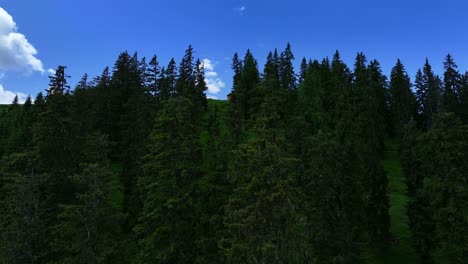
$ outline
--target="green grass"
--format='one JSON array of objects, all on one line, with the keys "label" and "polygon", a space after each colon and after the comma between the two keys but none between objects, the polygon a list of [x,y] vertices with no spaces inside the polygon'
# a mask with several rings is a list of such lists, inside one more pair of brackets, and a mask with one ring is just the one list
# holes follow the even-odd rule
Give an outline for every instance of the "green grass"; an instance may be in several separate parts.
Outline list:
[{"label": "green grass", "polygon": [[409,199],[407,191],[407,187],[405,181],[398,155],[398,147],[394,142],[388,141],[385,144],[386,149],[383,162],[382,163],[387,174],[389,182],[388,190],[390,206],[389,211],[391,228],[390,229],[391,234],[399,239],[399,243],[387,246],[383,249],[376,249],[372,251],[372,256],[367,263],[397,264],[404,263],[419,263],[419,258],[415,250],[414,243],[409,225],[409,220],[407,214],[407,210]]}]

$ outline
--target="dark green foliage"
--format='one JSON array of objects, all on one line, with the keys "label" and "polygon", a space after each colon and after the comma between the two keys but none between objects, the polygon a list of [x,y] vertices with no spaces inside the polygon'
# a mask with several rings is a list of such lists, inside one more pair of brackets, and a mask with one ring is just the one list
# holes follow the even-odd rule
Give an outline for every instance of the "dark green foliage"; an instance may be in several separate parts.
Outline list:
[{"label": "dark green foliage", "polygon": [[443,96],[443,105],[445,111],[454,113],[459,114],[461,106],[460,104],[462,91],[462,81],[461,76],[457,69],[458,67],[449,53],[445,58],[444,65],[444,69],[445,69],[443,81],[444,85]]},{"label": "dark green foliage", "polygon": [[151,136],[151,147],[145,159],[144,172],[143,176],[139,178],[138,184],[143,205],[142,213],[135,230],[139,238],[140,253],[138,262],[145,263],[151,262],[164,263],[186,263],[194,257],[194,243],[195,235],[192,226],[195,217],[193,196],[196,184],[200,176],[199,168],[200,150],[197,138],[196,130],[191,119],[192,102],[183,96],[178,96],[165,101],[156,119],[155,128]]},{"label": "dark green foliage", "polygon": [[411,86],[410,79],[403,65],[398,58],[396,65],[392,69],[390,79],[390,84],[389,88],[390,96],[390,104],[391,126],[392,124],[391,130],[394,135],[401,135],[403,127],[416,117],[416,100],[411,90]]},{"label": "dark green foliage", "polygon": [[59,249],[60,253],[60,262],[67,263],[103,263],[114,262],[118,259],[111,260],[116,256],[119,243],[119,238],[122,215],[119,213],[118,209],[113,206],[110,197],[114,191],[116,184],[116,177],[112,173],[109,167],[109,162],[108,158],[110,147],[107,137],[99,134],[94,134],[89,136],[83,150],[83,157],[79,172],[69,178],[75,189],[75,202],[61,205],[61,212],[58,216],[60,222],[55,228],[54,232],[57,233],[58,239],[55,247]]},{"label": "dark green foliage", "polygon": [[418,132],[414,127],[408,127],[402,150],[408,182],[413,194],[413,200],[409,209],[410,223],[422,258],[425,263],[431,263],[434,258],[439,255],[445,256],[452,263],[464,263],[468,252],[462,241],[467,237],[466,221],[467,209],[466,205],[467,193],[465,172],[467,169],[465,159],[468,152],[466,141],[467,129],[453,113],[443,113],[435,116],[433,127],[425,133]]},{"label": "dark green foliage", "polygon": [[239,130],[244,122],[243,121],[249,119],[252,113],[251,107],[257,106],[259,98],[252,95],[256,89],[256,87],[260,80],[260,75],[258,69],[257,63],[249,49],[246,54],[243,61],[239,61],[236,52],[232,66],[235,73],[233,83],[233,89],[231,95],[232,109],[235,129]]},{"label": "dark green foliage", "polygon": [[314,130],[316,131],[320,129],[322,130],[327,128],[329,120],[329,116],[325,109],[325,88],[322,80],[323,78],[321,72],[321,65],[315,60],[304,74],[304,78],[300,85],[299,92],[299,97],[301,101],[305,118],[307,122],[311,123]]},{"label": "dark green foliage", "polygon": [[232,184],[236,186],[226,205],[225,225],[226,233],[220,243],[228,263],[271,263],[298,262],[302,256],[296,251],[299,246],[294,227],[297,223],[294,205],[294,189],[291,181],[294,177],[294,169],[299,161],[288,154],[288,147],[279,125],[279,117],[274,109],[266,109],[272,105],[267,102],[263,106],[261,115],[257,118],[252,133],[252,138],[238,147],[235,164],[235,169],[232,173]]},{"label": "dark green foliage", "polygon": [[[60,66],[51,78],[46,98],[40,92],[33,103],[29,96],[22,106],[17,96],[11,105],[0,106],[0,263],[366,263],[374,259],[388,262],[415,259],[417,251],[423,263],[464,263],[468,257],[467,235],[467,134],[468,73],[461,74],[450,55],[445,58],[443,80],[436,75],[427,61],[415,78],[416,94],[412,93],[410,79],[401,61],[397,61],[388,81],[376,59],[369,62],[363,53],[358,53],[353,71],[344,63],[337,50],[332,60],[301,60],[299,74],[294,71],[294,56],[289,43],[281,53],[275,50],[268,54],[261,70],[249,49],[242,60],[235,53],[232,64],[234,85],[228,101],[206,100],[205,69],[190,45],[179,64],[173,59],[163,68],[156,55],[149,60],[124,52],[119,55],[111,73],[108,67],[91,81],[86,73],[71,92],[67,86],[66,67]],[[398,165],[397,143],[406,182]],[[388,181],[383,165],[392,178]]]},{"label": "dark green foliage", "polygon": [[460,96],[460,117],[462,121],[464,124],[468,124],[468,72],[464,72],[466,73],[462,75],[462,88]]},{"label": "dark green foliage", "polygon": [[421,127],[430,128],[432,125],[434,120],[434,116],[442,111],[442,100],[441,83],[439,77],[434,75],[431,65],[430,66],[429,62],[427,58],[422,71],[418,70],[415,81],[416,92],[416,96],[418,104],[418,109],[420,124]]},{"label": "dark green foliage", "polygon": [[65,72],[66,66],[63,66],[59,65],[54,75],[50,76],[49,75],[50,80],[49,87],[47,90],[47,95],[49,96],[55,94],[63,94],[68,92],[70,88],[70,87],[67,83],[67,78],[71,77],[65,74]]},{"label": "dark green foliage", "polygon": [[49,179],[47,175],[37,173],[34,168],[35,158],[33,154],[24,152],[4,156],[1,161],[0,172],[0,197],[1,201],[0,206],[0,263],[34,263],[43,261],[49,249],[48,241],[43,241],[47,235],[50,227],[46,221],[49,207],[47,203],[46,196],[42,191],[45,187]]},{"label": "dark green foliage", "polygon": [[[220,109],[220,106],[211,101],[209,110],[206,114],[208,120],[207,129],[208,136],[203,153],[203,175],[199,182],[196,192],[197,228],[197,234],[195,244],[197,250],[195,260],[196,263],[223,263],[224,257],[219,249],[218,242],[222,237],[224,228],[223,220],[224,214],[224,207],[231,192],[231,186],[228,180],[228,165],[230,154],[230,141],[229,136],[223,128],[225,125],[222,121],[226,113],[224,109]],[[222,108],[226,108],[227,104],[223,104]]]}]

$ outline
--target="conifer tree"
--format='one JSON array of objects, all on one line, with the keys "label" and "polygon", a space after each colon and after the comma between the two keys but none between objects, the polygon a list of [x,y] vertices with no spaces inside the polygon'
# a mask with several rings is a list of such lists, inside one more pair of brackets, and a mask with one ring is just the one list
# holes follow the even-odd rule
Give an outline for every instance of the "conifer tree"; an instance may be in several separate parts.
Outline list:
[{"label": "conifer tree", "polygon": [[279,125],[280,120],[273,103],[267,101],[262,108],[262,114],[258,116],[253,131],[254,136],[247,142],[239,146],[237,153],[237,160],[232,179],[235,188],[226,206],[225,226],[226,230],[225,236],[220,243],[228,263],[271,263],[300,262],[302,255],[294,249],[300,246],[293,226],[297,223],[293,203],[295,195],[291,183],[294,178],[294,169],[299,161],[288,153],[288,147]]},{"label": "conifer tree", "polygon": [[305,57],[303,57],[302,61],[301,59],[300,69],[299,78],[298,82],[299,86],[301,85],[305,78],[308,70],[308,66],[307,61]]},{"label": "conifer tree", "polygon": [[398,58],[396,65],[392,69],[390,79],[390,85],[389,89],[390,93],[390,100],[391,126],[394,134],[400,135],[403,131],[404,126],[408,124],[411,120],[415,118],[416,112],[416,100],[411,90],[411,86],[410,79],[403,65]]},{"label": "conifer tree", "polygon": [[18,152],[2,157],[0,165],[0,255],[0,263],[43,263],[47,261],[46,255],[50,250],[48,236],[50,227],[46,221],[49,208],[46,198],[47,194],[43,192],[44,188],[48,183],[48,179],[47,175],[37,173],[34,167],[35,157],[33,152]]},{"label": "conifer tree", "polygon": [[[239,74],[238,80],[234,80],[235,84],[231,95],[232,99],[234,117],[235,121],[234,122],[241,125],[243,120],[248,120],[252,112],[250,108],[252,105],[257,103],[255,99],[252,100],[251,94],[257,86],[260,80],[260,77],[258,69],[257,63],[249,49],[246,54],[242,63],[242,69]],[[236,67],[235,71],[239,69],[239,62],[238,64],[235,59],[233,62],[233,67]]]},{"label": "conifer tree", "polygon": [[[424,176],[424,182],[416,198],[411,205],[410,215],[413,219],[413,227],[420,245],[431,245],[422,248],[421,253],[428,255],[432,254],[435,248],[439,248],[444,255],[448,257],[451,263],[463,263],[468,253],[468,248],[464,242],[468,234],[466,215],[468,211],[468,207],[465,202],[468,196],[468,191],[466,187],[466,172],[468,168],[465,159],[468,148],[466,137],[468,130],[467,126],[462,126],[459,119],[452,113],[444,113],[436,116],[434,125],[421,139],[419,156],[421,160],[421,169]],[[432,229],[426,230],[429,226]]]},{"label": "conifer tree", "polygon": [[468,72],[465,72],[462,77],[462,90],[460,96],[460,115],[461,119],[464,124],[468,124]]},{"label": "conifer tree", "polygon": [[158,60],[156,55],[154,55],[150,61],[145,73],[146,75],[146,84],[148,88],[148,92],[155,98],[155,107],[158,102],[159,102],[161,95],[160,79],[159,78],[161,73],[161,69],[160,69]]},{"label": "conifer tree", "polygon": [[68,92],[70,88],[70,87],[67,83],[67,78],[71,77],[65,74],[65,72],[66,66],[59,65],[54,75],[50,76],[49,75],[50,80],[49,87],[47,91],[48,96],[58,93],[60,94],[64,94]]},{"label": "conifer tree", "polygon": [[197,249],[195,263],[222,263],[224,258],[219,248],[218,243],[222,237],[224,229],[223,219],[225,210],[224,207],[231,192],[231,187],[228,181],[228,163],[230,155],[230,141],[229,136],[221,131],[221,117],[220,109],[213,105],[213,108],[209,110],[210,115],[207,130],[209,136],[203,152],[203,174],[198,183],[195,197],[197,202],[196,208],[197,220],[197,237],[195,243]]},{"label": "conifer tree", "polygon": [[154,262],[159,263],[186,263],[193,259],[195,234],[192,226],[194,222],[194,199],[193,194],[196,182],[199,178],[199,162],[200,152],[197,134],[191,118],[191,112],[192,106],[190,100],[182,96],[177,96],[164,102],[162,107],[157,116],[154,130],[151,135],[151,146],[145,160],[143,175],[139,178],[138,183],[143,208],[137,225],[134,230],[138,236],[138,243],[140,247],[139,258],[140,263]]},{"label": "conifer tree", "polygon": [[358,53],[356,60],[354,74],[354,89],[355,97],[352,108],[355,113],[350,135],[348,137],[354,146],[356,157],[355,163],[361,164],[356,172],[356,180],[360,181],[363,188],[362,198],[366,211],[367,229],[372,240],[377,241],[385,241],[388,237],[389,224],[387,188],[388,181],[380,161],[383,144],[383,139],[385,135],[385,128],[383,118],[384,113],[379,104],[384,104],[383,92],[386,87],[386,81],[380,69],[378,62],[374,61],[368,66],[366,64],[366,56],[362,53]]},{"label": "conifer tree", "polygon": [[449,53],[445,58],[444,65],[444,69],[445,69],[443,81],[444,81],[443,102],[444,110],[448,112],[452,112],[458,114],[460,110],[460,96],[462,89],[461,75],[459,73],[457,69],[458,67]]},{"label": "conifer tree", "polygon": [[312,64],[308,65],[308,70],[300,86],[299,91],[299,95],[303,109],[306,121],[312,124],[312,128],[314,132],[325,129],[327,125],[328,121],[328,115],[325,110],[325,90],[323,86],[321,70],[321,65],[315,60]]},{"label": "conifer tree", "polygon": [[440,79],[433,73],[431,65],[430,66],[429,62],[427,58],[422,71],[418,70],[415,81],[416,92],[416,96],[418,104],[418,111],[420,115],[421,121],[421,126],[428,128],[432,126],[434,117],[436,114],[442,111],[441,96],[442,96],[440,84]]},{"label": "conifer tree", "polygon": [[15,96],[12,102],[12,105],[18,105],[19,104],[19,100],[18,95],[15,95]]},{"label": "conifer tree", "polygon": [[115,192],[116,178],[110,171],[108,158],[110,149],[110,144],[106,136],[98,134],[94,134],[89,136],[82,151],[83,161],[80,166],[80,172],[70,177],[70,181],[74,184],[76,191],[75,196],[76,200],[70,204],[66,204],[61,206],[62,211],[59,215],[60,223],[55,230],[59,235],[56,246],[60,249],[60,261],[68,263],[103,263],[116,261],[116,255],[119,244],[119,235],[122,217],[119,213],[117,208],[112,204],[111,195]]}]

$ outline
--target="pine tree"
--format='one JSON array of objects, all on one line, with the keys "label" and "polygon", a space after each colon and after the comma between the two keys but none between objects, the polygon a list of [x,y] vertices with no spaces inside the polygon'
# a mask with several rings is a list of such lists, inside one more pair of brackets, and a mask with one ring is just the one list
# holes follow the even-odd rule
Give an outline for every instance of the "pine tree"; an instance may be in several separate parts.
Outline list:
[{"label": "pine tree", "polygon": [[295,90],[297,86],[296,81],[296,77],[293,66],[294,56],[291,50],[291,46],[288,42],[286,49],[281,53],[279,60],[280,64],[280,71],[279,76],[280,74],[281,87],[286,90],[290,91],[294,91]]},{"label": "pine tree", "polygon": [[[351,82],[352,76],[350,70],[342,60],[338,51],[337,50],[333,57],[331,64],[330,78],[330,82],[327,88],[328,92],[326,94],[326,106],[327,112],[329,112],[333,121],[332,127],[336,127],[338,125],[343,126],[346,122],[351,120],[350,114],[351,116],[352,111],[350,111],[352,95],[351,97]],[[341,125],[339,121],[343,121]],[[345,131],[345,128],[340,130]]]},{"label": "pine tree", "polygon": [[50,80],[49,87],[47,90],[47,95],[49,96],[53,94],[64,94],[68,92],[70,88],[70,87],[67,83],[67,78],[71,77],[65,74],[65,72],[66,66],[59,65],[54,75],[50,76],[49,75]]},{"label": "pine tree", "polygon": [[168,98],[175,95],[176,93],[176,85],[178,77],[176,63],[174,59],[171,59],[165,71],[165,79],[164,77],[165,83],[161,87],[161,89],[165,89],[168,90],[161,93],[165,95],[163,98]]},{"label": "pine tree", "polygon": [[196,195],[197,233],[195,244],[197,248],[196,253],[195,263],[222,263],[224,258],[218,246],[218,242],[222,237],[224,229],[223,216],[224,218],[224,206],[231,192],[231,187],[228,181],[228,164],[230,157],[230,140],[229,136],[221,131],[222,122],[221,110],[213,104],[210,113],[207,130],[209,135],[203,153],[203,175],[199,181],[197,186]]},{"label": "pine tree", "polygon": [[164,102],[161,110],[159,111],[151,138],[151,146],[145,160],[143,175],[139,178],[138,183],[143,208],[137,225],[134,230],[138,236],[138,242],[140,247],[139,258],[140,263],[154,262],[159,263],[187,263],[194,258],[194,231],[192,227],[194,220],[193,194],[196,182],[199,178],[199,164],[200,152],[197,134],[191,118],[192,103],[184,96],[177,96]]},{"label": "pine tree", "polygon": [[[240,71],[238,80],[234,80],[234,85],[231,97],[232,98],[231,102],[233,105],[234,122],[238,125],[235,126],[242,126],[244,120],[249,120],[252,112],[250,108],[252,105],[257,103],[255,99],[252,100],[251,94],[257,86],[260,80],[260,77],[258,69],[257,62],[254,58],[250,50],[247,50],[245,57],[241,64],[243,69]],[[238,70],[239,63],[235,64],[236,60],[233,61],[233,67],[236,67],[234,71]]]},{"label": "pine tree", "polygon": [[154,55],[150,61],[145,73],[146,75],[146,84],[148,88],[148,92],[156,99],[155,102],[155,107],[160,100],[161,94],[160,80],[159,78],[161,73],[161,69],[160,69],[158,60],[156,55]]},{"label": "pine tree", "polygon": [[305,146],[305,152],[303,156],[304,172],[300,177],[297,184],[301,191],[300,202],[299,206],[304,215],[304,235],[307,242],[307,259],[311,264],[315,261],[319,263],[332,263],[333,259],[343,259],[351,263],[359,263],[359,248],[363,242],[362,235],[365,231],[363,223],[365,214],[362,198],[355,194],[362,193],[361,183],[353,173],[358,163],[352,150],[352,146],[347,142],[340,141],[337,133],[319,133],[308,137]]},{"label": "pine tree", "polygon": [[306,76],[308,70],[308,66],[307,61],[305,57],[303,57],[302,61],[301,59],[300,70],[298,83],[299,87],[303,82]]},{"label": "pine tree", "polygon": [[[434,125],[421,139],[420,143],[421,149],[419,154],[421,161],[421,168],[424,176],[424,183],[418,197],[412,202],[413,214],[420,221],[415,223],[415,227],[430,226],[433,230],[429,232],[417,228],[419,241],[433,241],[432,247],[440,248],[442,254],[448,257],[451,263],[463,263],[468,253],[468,248],[464,242],[468,234],[466,214],[468,213],[468,207],[465,202],[468,197],[466,171],[468,167],[465,161],[468,146],[466,138],[468,127],[462,126],[459,119],[452,113],[444,113],[436,116]],[[426,212],[416,208],[425,203]],[[430,248],[426,248],[428,254],[434,252]]]},{"label": "pine tree", "polygon": [[15,96],[12,102],[13,105],[18,105],[19,104],[19,100],[18,95],[15,95]]},{"label": "pine tree", "polygon": [[404,66],[398,58],[396,65],[392,69],[390,79],[390,102],[391,122],[392,122],[391,126],[394,134],[401,135],[403,127],[415,118],[416,112],[416,99],[413,94],[411,90],[411,85],[409,76],[406,72]]},{"label": "pine tree", "polygon": [[189,99],[192,99],[195,89],[194,90],[195,82],[195,67],[193,53],[193,49],[190,45],[185,52],[185,54],[180,64],[178,78],[177,82],[176,89],[177,94],[185,97]]},{"label": "pine tree", "polygon": [[441,97],[442,93],[441,94],[440,79],[436,76],[435,76],[429,63],[428,59],[427,59],[422,71],[418,70],[415,81],[416,92],[416,96],[418,104],[418,111],[420,115],[421,120],[421,125],[427,128],[431,127],[433,123],[434,116],[438,113],[442,111]]},{"label": "pine tree", "polygon": [[39,92],[36,97],[34,101],[34,106],[35,104],[36,108],[43,108],[45,104],[45,100],[43,96],[42,92]]},{"label": "pine tree", "polygon": [[468,72],[465,72],[462,77],[462,90],[460,96],[460,115],[461,119],[464,124],[468,124]]},{"label": "pine tree", "polygon": [[325,110],[325,89],[323,85],[321,73],[321,66],[318,61],[314,61],[311,65],[308,66],[308,70],[299,88],[299,95],[303,109],[303,111],[306,121],[312,124],[313,131],[316,132],[319,130],[327,129],[326,128],[328,121],[328,115]]},{"label": "pine tree", "polygon": [[[207,89],[207,86],[205,80],[205,76],[204,67],[200,60],[198,58],[195,64],[195,87],[192,99],[192,103],[193,102],[195,107],[194,112],[195,110],[195,116],[201,116],[202,113],[206,111],[208,106],[207,103],[206,95],[205,93]],[[197,119],[200,117],[194,117]]]},{"label": "pine tree", "polygon": [[366,56],[362,53],[358,53],[356,60],[354,74],[354,89],[355,97],[352,109],[355,113],[349,138],[354,146],[357,157],[356,163],[360,164],[356,173],[356,180],[361,181],[363,188],[362,198],[366,211],[367,229],[373,241],[386,241],[388,237],[389,226],[388,203],[388,197],[386,193],[388,181],[380,161],[382,156],[381,152],[383,148],[383,139],[385,135],[384,114],[381,105],[385,102],[383,92],[386,88],[386,80],[380,69],[378,62],[374,61],[368,66],[366,64]]},{"label": "pine tree", "polygon": [[448,112],[452,112],[458,114],[460,110],[460,96],[462,89],[461,76],[456,68],[458,68],[450,54],[448,54],[445,59],[444,64],[444,70],[445,68],[444,77],[444,85],[443,102],[444,110]]},{"label": "pine tree", "polygon": [[110,149],[110,145],[107,137],[99,134],[94,134],[89,136],[83,150],[83,157],[80,167],[80,172],[70,177],[70,181],[74,184],[76,191],[75,196],[76,200],[70,204],[61,205],[61,212],[58,216],[60,223],[54,230],[58,233],[59,238],[56,245],[60,250],[60,260],[67,263],[97,263],[114,262],[119,242],[119,235],[122,217],[119,213],[118,209],[112,204],[111,195],[115,192],[116,178],[111,172],[108,157]]},{"label": "pine tree", "polygon": [[297,221],[293,203],[295,195],[291,183],[294,178],[294,169],[299,161],[287,153],[289,149],[279,126],[279,117],[273,104],[267,101],[262,108],[262,114],[257,118],[252,137],[249,141],[239,146],[236,157],[235,168],[232,178],[235,188],[226,206],[226,214],[224,222],[226,227],[226,233],[220,244],[226,257],[226,263],[273,263],[300,262],[302,255],[296,249],[299,245],[296,232],[294,228]]},{"label": "pine tree", "polygon": [[43,263],[48,259],[44,258],[50,250],[48,236],[48,232],[50,228],[45,220],[48,212],[48,205],[46,201],[47,194],[43,192],[44,188],[47,184],[48,177],[44,174],[37,173],[34,167],[35,157],[33,152],[20,152],[5,156],[1,159],[0,172],[0,263]]}]

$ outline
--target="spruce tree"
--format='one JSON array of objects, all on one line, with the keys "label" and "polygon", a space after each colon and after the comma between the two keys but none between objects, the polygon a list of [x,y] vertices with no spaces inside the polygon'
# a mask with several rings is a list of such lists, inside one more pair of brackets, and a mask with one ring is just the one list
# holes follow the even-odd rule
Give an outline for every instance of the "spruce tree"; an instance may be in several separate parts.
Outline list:
[{"label": "spruce tree", "polygon": [[65,72],[66,66],[59,65],[54,75],[50,76],[49,75],[50,80],[49,87],[47,90],[47,95],[49,96],[56,93],[60,94],[64,94],[68,92],[70,88],[70,87],[67,83],[67,78],[71,77],[65,74]]},{"label": "spruce tree", "polygon": [[429,62],[427,58],[422,71],[418,70],[415,81],[416,92],[416,96],[418,104],[418,111],[421,119],[420,125],[427,128],[431,127],[433,123],[434,116],[438,113],[442,111],[441,96],[442,96],[440,84],[440,79],[433,73],[431,65],[430,66]]},{"label": "spruce tree", "polygon": [[[421,160],[421,168],[424,176],[424,182],[419,194],[412,204],[413,214],[420,221],[414,223],[415,227],[430,226],[432,233],[417,228],[419,241],[432,241],[432,246],[438,248],[443,255],[447,256],[451,263],[463,263],[468,253],[468,248],[464,242],[468,234],[466,215],[468,211],[468,207],[465,202],[468,197],[468,190],[466,186],[466,172],[468,168],[465,160],[468,149],[466,137],[468,130],[467,126],[462,126],[459,119],[452,113],[444,113],[436,116],[434,125],[423,137],[419,143],[421,147],[419,155]],[[425,212],[418,208],[421,203],[426,210]],[[434,252],[428,247],[427,254]]]},{"label": "spruce tree", "polygon": [[194,222],[194,199],[193,194],[196,182],[199,178],[199,164],[200,150],[196,130],[191,119],[191,113],[192,105],[189,99],[182,96],[177,96],[164,102],[162,107],[157,116],[154,130],[151,135],[151,143],[143,169],[143,174],[138,181],[140,198],[143,203],[143,208],[137,224],[134,230],[138,237],[138,243],[140,247],[139,258],[140,263],[154,262],[159,263],[186,263],[193,259],[195,234],[192,226]]},{"label": "spruce tree", "polygon": [[245,143],[240,145],[236,153],[235,170],[232,171],[232,183],[235,187],[226,207],[226,213],[224,221],[226,232],[220,244],[226,257],[226,263],[272,263],[301,262],[302,255],[296,249],[299,245],[298,235],[294,228],[297,223],[294,204],[295,191],[290,184],[294,178],[294,168],[298,165],[298,161],[288,153],[289,147],[281,130],[277,110],[271,102],[267,101],[262,107],[262,113],[258,116],[253,129],[251,139]]},{"label": "spruce tree", "polygon": [[83,159],[78,173],[69,178],[75,189],[75,199],[73,203],[61,205],[61,212],[58,216],[60,223],[55,229],[59,237],[56,245],[60,250],[60,261],[68,263],[96,263],[115,262],[119,243],[119,239],[122,216],[111,199],[111,195],[115,194],[116,178],[111,172],[109,158],[110,144],[106,136],[99,134],[92,134],[88,138],[82,150]]},{"label": "spruce tree", "polygon": [[48,193],[43,192],[48,183],[48,178],[46,174],[38,173],[35,167],[35,156],[34,152],[20,152],[8,155],[2,158],[0,164],[0,256],[0,263],[43,263],[47,262],[47,254],[51,251],[49,238],[51,227],[47,221],[47,217],[50,206],[47,202]]},{"label": "spruce tree", "polygon": [[416,99],[413,94],[411,90],[411,86],[410,79],[403,65],[398,58],[396,65],[392,69],[390,77],[390,84],[389,88],[390,94],[390,103],[391,125],[392,130],[393,134],[401,135],[403,131],[404,126],[414,119],[416,114]]},{"label": "spruce tree", "polygon": [[444,65],[444,69],[445,69],[443,81],[444,82],[443,101],[444,110],[448,112],[452,112],[458,114],[460,110],[460,96],[462,89],[461,75],[459,73],[457,69],[458,67],[455,63],[451,55],[449,54],[445,57]]}]

